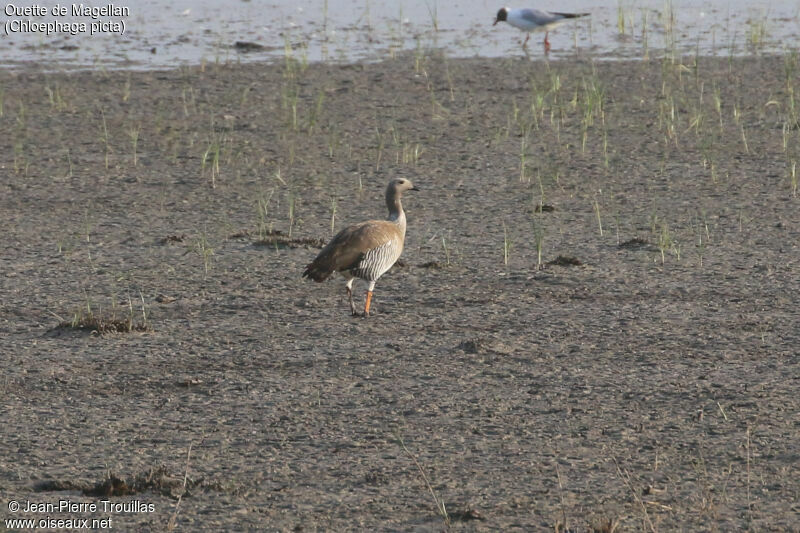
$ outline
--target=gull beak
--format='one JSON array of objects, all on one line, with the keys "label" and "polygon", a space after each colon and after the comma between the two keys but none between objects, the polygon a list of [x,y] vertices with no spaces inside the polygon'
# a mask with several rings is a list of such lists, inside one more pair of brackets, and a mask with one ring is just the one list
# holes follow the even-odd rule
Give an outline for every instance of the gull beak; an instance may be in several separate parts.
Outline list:
[{"label": "gull beak", "polygon": [[492,23],[493,27],[495,25],[500,21],[496,18],[493,24]]},{"label": "gull beak", "polygon": [[420,191],[420,189],[418,187],[414,186],[408,190],[416,191]]}]

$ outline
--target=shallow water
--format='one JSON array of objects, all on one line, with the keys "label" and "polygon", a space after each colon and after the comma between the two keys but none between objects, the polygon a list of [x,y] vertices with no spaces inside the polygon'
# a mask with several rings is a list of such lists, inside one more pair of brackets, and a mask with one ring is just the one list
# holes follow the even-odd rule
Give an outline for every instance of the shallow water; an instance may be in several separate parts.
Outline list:
[{"label": "shallow water", "polygon": [[[494,15],[500,6],[496,0],[464,0],[452,2],[398,0],[323,0],[299,2],[280,2],[256,0],[125,0],[111,5],[130,9],[127,17],[99,17],[106,22],[125,23],[125,29],[91,35],[91,17],[53,16],[51,10],[58,2],[47,1],[35,4],[29,2],[3,3],[3,36],[0,42],[0,67],[26,67],[36,64],[49,70],[93,67],[147,69],[220,61],[260,61],[283,57],[289,51],[310,61],[331,60],[348,61],[385,59],[400,51],[443,47],[452,57],[522,55],[520,44],[523,34],[505,24],[492,27]],[[780,53],[797,47],[800,30],[800,2],[755,2],[714,0],[710,2],[626,1],[601,5],[583,0],[566,0],[535,7],[591,13],[589,17],[562,26],[551,34],[552,59],[582,54],[604,59],[646,57],[670,52],[712,55],[738,55],[754,53]],[[86,23],[86,29],[73,35],[63,32],[23,31],[22,24],[29,19],[37,22]],[[41,17],[17,16],[9,6],[25,7],[35,5],[46,7],[49,15]],[[541,34],[532,35],[528,52],[533,59],[542,55]],[[255,43],[261,47],[236,48],[236,42]]]}]

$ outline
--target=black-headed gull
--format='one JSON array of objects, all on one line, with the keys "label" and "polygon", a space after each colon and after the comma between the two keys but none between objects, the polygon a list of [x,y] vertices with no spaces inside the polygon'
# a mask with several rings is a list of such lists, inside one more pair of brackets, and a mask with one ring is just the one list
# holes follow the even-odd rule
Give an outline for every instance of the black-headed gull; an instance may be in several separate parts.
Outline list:
[{"label": "black-headed gull", "polygon": [[498,12],[493,25],[495,25],[499,22],[504,21],[517,28],[528,33],[527,37],[523,43],[523,48],[525,48],[530,37],[530,32],[538,30],[543,30],[546,32],[544,42],[545,52],[550,52],[550,44],[548,38],[549,30],[569,19],[577,18],[590,15],[587,13],[565,13],[549,12],[535,9],[519,8],[514,9],[503,7]]}]

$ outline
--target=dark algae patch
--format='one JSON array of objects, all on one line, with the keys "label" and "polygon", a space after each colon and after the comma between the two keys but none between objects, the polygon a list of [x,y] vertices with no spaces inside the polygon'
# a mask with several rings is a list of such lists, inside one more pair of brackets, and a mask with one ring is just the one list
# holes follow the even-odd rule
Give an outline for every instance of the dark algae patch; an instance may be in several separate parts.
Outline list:
[{"label": "dark algae patch", "polygon": [[283,233],[279,230],[273,230],[263,235],[253,242],[255,246],[264,247],[287,248],[320,248],[324,246],[325,242],[323,239],[311,237],[292,237]]}]

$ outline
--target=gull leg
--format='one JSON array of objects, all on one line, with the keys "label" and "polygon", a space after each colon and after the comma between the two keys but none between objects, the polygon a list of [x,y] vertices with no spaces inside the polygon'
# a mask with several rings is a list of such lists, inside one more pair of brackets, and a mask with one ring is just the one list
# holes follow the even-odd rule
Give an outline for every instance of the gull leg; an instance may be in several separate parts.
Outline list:
[{"label": "gull leg", "polygon": [[527,48],[527,43],[530,38],[530,33],[527,33],[526,39],[524,40],[523,45],[522,44],[523,49]]},{"label": "gull leg", "polygon": [[546,54],[548,54],[551,48],[550,43],[548,37],[549,32],[547,30],[546,32],[544,42],[545,55]]},{"label": "gull leg", "polygon": [[352,285],[355,278],[352,278],[347,281],[346,290],[351,310],[351,314],[354,316],[358,316],[353,298],[352,289]]}]

